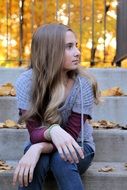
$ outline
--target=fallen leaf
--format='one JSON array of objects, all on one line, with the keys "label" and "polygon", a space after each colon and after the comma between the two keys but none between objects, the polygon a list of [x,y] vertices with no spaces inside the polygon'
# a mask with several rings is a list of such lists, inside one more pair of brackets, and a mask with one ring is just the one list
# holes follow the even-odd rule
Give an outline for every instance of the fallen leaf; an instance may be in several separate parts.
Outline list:
[{"label": "fallen leaf", "polygon": [[102,128],[107,129],[118,128],[122,127],[117,123],[106,120],[101,120],[99,121],[95,121],[97,122],[91,121],[91,125],[95,128]]},{"label": "fallen leaf", "polygon": [[15,96],[16,94],[14,87],[11,83],[5,83],[7,84],[2,84],[4,85],[0,86],[0,96],[7,96],[12,95],[10,96]]},{"label": "fallen leaf", "polygon": [[10,92],[11,97],[12,96],[16,96],[16,91],[13,87]]},{"label": "fallen leaf", "polygon": [[105,166],[103,167],[99,169],[98,168],[98,172],[111,172],[115,169],[114,168],[109,166]]},{"label": "fallen leaf", "polygon": [[21,129],[25,129],[26,128],[26,124],[25,123],[19,124],[12,120],[7,120],[3,123],[0,123],[0,128],[12,128]]},{"label": "fallen leaf", "polygon": [[121,87],[114,87],[101,91],[101,96],[123,96],[124,94],[120,88]]},{"label": "fallen leaf", "polygon": [[6,165],[6,162],[2,160],[0,160],[0,172],[7,170],[9,170],[13,168],[13,167],[8,165],[7,163]]},{"label": "fallen leaf", "polygon": [[6,120],[4,123],[6,127],[10,128],[11,127],[15,127],[17,124],[15,121],[11,120]]},{"label": "fallen leaf", "polygon": [[0,128],[3,128],[4,127],[4,123],[0,123]]}]

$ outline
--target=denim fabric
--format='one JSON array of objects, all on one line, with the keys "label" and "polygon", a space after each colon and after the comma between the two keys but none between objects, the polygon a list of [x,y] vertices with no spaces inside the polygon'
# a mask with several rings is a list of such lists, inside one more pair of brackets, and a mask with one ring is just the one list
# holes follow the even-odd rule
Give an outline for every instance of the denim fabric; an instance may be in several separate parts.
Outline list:
[{"label": "denim fabric", "polygon": [[[80,160],[78,164],[72,164],[67,161],[62,160],[58,152],[56,152],[52,154],[42,154],[35,168],[34,175],[32,182],[26,187],[19,187],[19,189],[17,190],[43,190],[43,183],[47,174],[48,171],[51,170],[56,180],[58,187],[59,190],[85,190],[85,188],[81,180],[80,174],[83,174],[88,168],[89,167],[94,156],[94,153],[92,149],[88,144],[84,144],[84,152],[85,158]],[[25,150],[25,152],[28,150],[31,145],[28,145]]]}]

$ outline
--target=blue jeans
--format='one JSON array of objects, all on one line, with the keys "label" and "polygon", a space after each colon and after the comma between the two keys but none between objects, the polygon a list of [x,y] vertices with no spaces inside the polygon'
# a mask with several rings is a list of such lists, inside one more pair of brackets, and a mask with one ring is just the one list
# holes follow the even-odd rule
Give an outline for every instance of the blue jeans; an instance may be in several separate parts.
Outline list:
[{"label": "blue jeans", "polygon": [[[84,152],[85,158],[80,160],[78,164],[72,164],[69,162],[62,160],[57,151],[55,153],[49,154],[42,154],[35,168],[33,179],[31,183],[26,187],[19,187],[19,189],[17,190],[43,190],[43,185],[48,171],[51,170],[56,180],[59,190],[83,190],[85,189],[82,183],[81,179],[80,174],[83,174],[88,168],[89,167],[94,156],[94,153],[92,149],[88,144],[84,144]],[[29,145],[26,149],[26,151],[27,151],[30,146]]]}]

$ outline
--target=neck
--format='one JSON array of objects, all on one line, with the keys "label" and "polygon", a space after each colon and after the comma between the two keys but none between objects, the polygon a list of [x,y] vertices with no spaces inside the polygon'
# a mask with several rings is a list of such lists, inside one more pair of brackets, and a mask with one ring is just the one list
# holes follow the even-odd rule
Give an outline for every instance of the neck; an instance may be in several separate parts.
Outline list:
[{"label": "neck", "polygon": [[66,87],[69,79],[67,75],[68,74],[64,72],[63,75],[63,82]]}]

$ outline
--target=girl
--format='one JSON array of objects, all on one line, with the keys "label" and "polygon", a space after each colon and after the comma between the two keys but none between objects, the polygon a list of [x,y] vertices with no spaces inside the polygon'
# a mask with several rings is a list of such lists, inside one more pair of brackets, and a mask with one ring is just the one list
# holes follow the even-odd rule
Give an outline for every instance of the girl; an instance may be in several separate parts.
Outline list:
[{"label": "girl", "polygon": [[24,155],[19,162],[15,170],[13,180],[14,185],[18,181],[20,186],[19,190],[41,190],[48,170],[51,170],[56,179],[59,190],[83,190],[84,188],[80,176],[83,173],[87,170],[94,156],[95,147],[92,135],[92,127],[88,124],[87,120],[91,119],[91,115],[94,101],[98,103],[97,83],[88,75],[87,75],[79,65],[80,61],[80,54],[75,33],[67,26],[60,24],[46,24],[46,25],[39,27],[33,36],[31,47],[31,63],[29,69],[22,74],[17,81],[16,86],[18,107],[20,116],[21,116],[20,121],[25,121],[30,137],[30,144],[26,147]]}]

